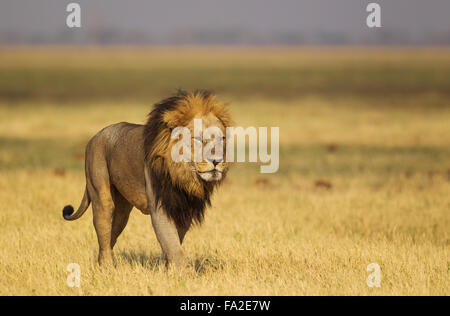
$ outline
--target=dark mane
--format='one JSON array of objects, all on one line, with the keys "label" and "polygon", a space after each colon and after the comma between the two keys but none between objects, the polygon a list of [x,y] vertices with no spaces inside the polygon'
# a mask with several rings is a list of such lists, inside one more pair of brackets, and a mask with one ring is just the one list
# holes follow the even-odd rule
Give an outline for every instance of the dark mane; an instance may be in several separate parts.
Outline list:
[{"label": "dark mane", "polygon": [[[149,175],[151,180],[151,187],[155,197],[155,208],[160,202],[167,215],[180,227],[185,227],[193,223],[202,223],[206,207],[211,205],[210,198],[215,185],[201,181],[204,193],[201,198],[188,192],[185,188],[175,185],[167,167],[164,154],[167,148],[170,138],[170,129],[164,121],[163,117],[166,112],[176,109],[179,103],[189,95],[186,91],[180,90],[174,95],[154,105],[154,109],[150,113],[144,129],[144,142],[145,162],[149,171]],[[197,91],[203,97],[207,97],[212,94],[207,91]]]}]

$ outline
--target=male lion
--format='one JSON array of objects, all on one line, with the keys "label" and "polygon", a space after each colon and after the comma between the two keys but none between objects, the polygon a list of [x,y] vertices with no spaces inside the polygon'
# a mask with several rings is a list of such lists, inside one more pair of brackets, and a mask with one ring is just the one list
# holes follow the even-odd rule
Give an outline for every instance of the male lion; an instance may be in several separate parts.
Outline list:
[{"label": "male lion", "polygon": [[[178,126],[188,127],[192,133],[194,119],[200,118],[204,127],[219,127],[224,136],[226,127],[230,125],[230,118],[224,103],[217,101],[214,94],[204,91],[189,93],[180,90],[176,95],[166,99],[155,105],[145,125],[140,125],[123,122],[106,127],[93,137],[89,142],[86,149],[85,171],[86,175],[86,187],[82,201],[76,213],[71,205],[63,208],[63,217],[69,221],[81,218],[92,201],[94,226],[97,234],[99,246],[99,255],[98,260],[100,265],[113,263],[113,247],[126,225],[133,206],[145,214],[150,214],[156,236],[161,246],[164,258],[177,266],[186,267],[188,264],[181,246],[184,237],[192,223],[201,223],[204,215],[205,207],[210,205],[210,198],[214,189],[224,178],[228,169],[225,159],[217,160],[203,159],[199,162],[174,162],[171,156],[171,148],[178,139],[171,139],[171,131]],[[220,146],[226,147],[223,140]],[[192,138],[192,142],[200,140]]]}]

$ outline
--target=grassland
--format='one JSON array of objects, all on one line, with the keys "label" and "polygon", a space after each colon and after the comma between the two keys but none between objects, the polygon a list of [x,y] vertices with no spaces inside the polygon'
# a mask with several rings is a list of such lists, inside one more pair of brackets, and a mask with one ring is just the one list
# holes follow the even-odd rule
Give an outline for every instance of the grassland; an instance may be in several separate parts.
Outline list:
[{"label": "grassland", "polygon": [[[111,295],[339,295],[450,295],[450,52],[445,50],[386,50],[304,49],[233,50],[216,48],[175,50],[97,49],[72,50],[10,49],[0,52],[0,295]],[[84,186],[83,153],[87,140],[102,127],[118,121],[143,122],[153,103],[177,88],[212,88],[228,101],[236,123],[243,126],[280,126],[280,171],[274,174],[261,175],[256,164],[236,165],[217,195],[203,225],[190,231],[183,247],[197,271],[191,275],[167,270],[159,261],[160,250],[148,218],[135,210],[116,248],[117,267],[113,270],[101,270],[96,266],[97,244],[90,211],[80,220],[70,223],[62,221],[61,210],[65,204],[80,202]],[[74,261],[82,268],[82,288],[68,288],[66,266]],[[381,266],[382,279],[381,288],[368,288],[366,266],[374,262]]]}]

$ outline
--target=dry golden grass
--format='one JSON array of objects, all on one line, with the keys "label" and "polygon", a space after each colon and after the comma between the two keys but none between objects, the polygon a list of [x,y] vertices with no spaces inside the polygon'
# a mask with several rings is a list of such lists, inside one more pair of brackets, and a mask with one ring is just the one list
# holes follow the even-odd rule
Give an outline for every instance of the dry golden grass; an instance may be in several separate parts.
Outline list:
[{"label": "dry golden grass", "polygon": [[[0,295],[327,295],[450,295],[450,113],[448,88],[450,57],[447,50],[405,50],[371,51],[269,50],[262,52],[251,50],[173,51],[163,49],[147,51],[46,50],[31,52],[24,50],[2,50],[0,56]],[[256,164],[235,165],[226,182],[215,196],[204,225],[189,232],[183,247],[197,271],[191,275],[168,270],[159,262],[160,250],[148,217],[135,210],[115,249],[117,264],[114,270],[100,270],[96,265],[97,243],[90,210],[77,222],[65,222],[60,215],[63,205],[80,203],[84,186],[83,153],[87,140],[106,125],[121,121],[143,123],[151,104],[178,86],[216,89],[229,100],[236,123],[243,126],[280,126],[280,171],[274,174],[261,175]],[[66,266],[72,262],[81,265],[81,288],[68,288]],[[381,288],[369,288],[366,282],[370,262],[381,265],[382,279]]]},{"label": "dry golden grass", "polygon": [[[407,111],[374,107],[355,111],[358,105],[347,103],[340,106],[324,99],[308,98],[282,104],[272,101],[250,100],[233,104],[232,111],[239,124],[281,126],[280,173],[261,176],[256,165],[237,166],[215,198],[204,225],[188,233],[184,248],[198,272],[186,275],[166,270],[158,260],[160,249],[153,232],[149,218],[135,211],[115,250],[118,263],[115,270],[100,271],[96,265],[97,244],[90,210],[82,219],[71,223],[62,221],[61,208],[68,203],[79,203],[84,186],[83,163],[79,154],[89,136],[106,124],[121,120],[143,122],[149,106],[141,104],[99,104],[59,107],[53,104],[42,105],[38,111],[29,104],[1,107],[0,142],[0,225],[2,237],[0,241],[0,294],[71,295],[149,294],[154,295],[276,295],[348,294],[365,295],[430,294],[449,295],[449,222],[450,190],[449,139],[449,109],[418,109]],[[72,262],[78,263],[82,269],[82,288],[68,288],[66,266]],[[380,264],[382,271],[382,288],[368,288],[366,266],[373,262]],[[320,185],[317,181],[328,183],[331,187]]]}]

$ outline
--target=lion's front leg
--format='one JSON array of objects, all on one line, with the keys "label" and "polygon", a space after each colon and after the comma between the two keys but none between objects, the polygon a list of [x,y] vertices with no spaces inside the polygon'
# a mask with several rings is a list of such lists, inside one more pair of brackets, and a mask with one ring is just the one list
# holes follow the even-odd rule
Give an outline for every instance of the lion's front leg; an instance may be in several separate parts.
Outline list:
[{"label": "lion's front leg", "polygon": [[152,222],[155,233],[158,240],[161,246],[163,253],[169,264],[173,264],[177,266],[182,268],[189,267],[188,263],[183,250],[181,246],[180,237],[176,226],[174,222],[167,216],[162,207],[159,207],[151,213]]}]

